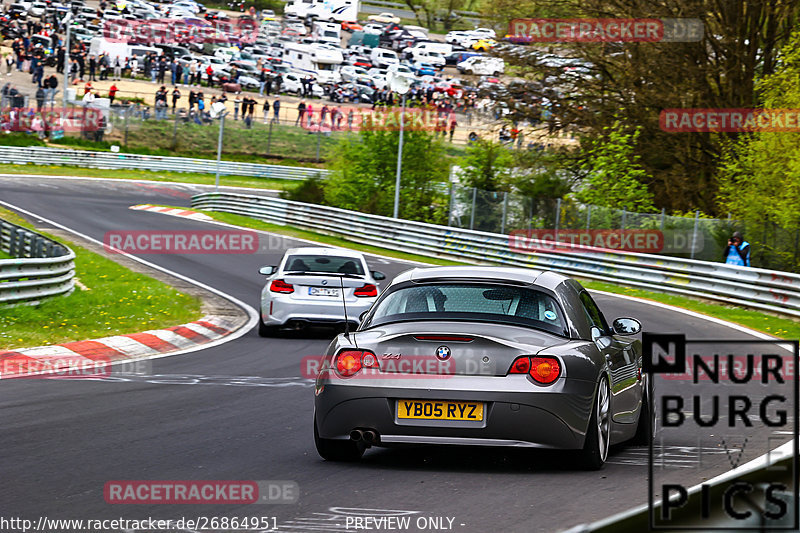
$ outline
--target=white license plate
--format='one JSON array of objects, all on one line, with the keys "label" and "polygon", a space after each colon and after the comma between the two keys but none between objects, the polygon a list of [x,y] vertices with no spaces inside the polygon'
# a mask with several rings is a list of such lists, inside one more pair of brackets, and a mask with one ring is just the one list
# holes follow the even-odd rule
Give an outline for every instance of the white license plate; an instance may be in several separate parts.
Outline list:
[{"label": "white license plate", "polygon": [[314,296],[323,296],[336,297],[340,296],[340,289],[336,288],[311,287],[310,287],[309,288],[309,295]]}]

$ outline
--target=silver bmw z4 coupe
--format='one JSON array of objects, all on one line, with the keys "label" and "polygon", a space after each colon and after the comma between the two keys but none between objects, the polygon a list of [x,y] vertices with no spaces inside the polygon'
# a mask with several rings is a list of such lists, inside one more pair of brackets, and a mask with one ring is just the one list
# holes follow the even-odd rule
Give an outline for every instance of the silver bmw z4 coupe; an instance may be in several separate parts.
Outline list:
[{"label": "silver bmw z4 coupe", "polygon": [[607,459],[610,445],[630,440],[646,445],[653,436],[653,410],[649,408],[647,376],[642,373],[641,341],[633,337],[641,331],[641,324],[633,318],[617,318],[610,326],[588,292],[575,280],[556,273],[517,268],[489,267],[438,267],[406,271],[393,280],[360,321],[357,331],[336,336],[323,356],[315,386],[314,435],[317,452],[326,460],[358,460],[368,447],[422,444],[504,446],[576,450],[585,468],[600,469]]}]

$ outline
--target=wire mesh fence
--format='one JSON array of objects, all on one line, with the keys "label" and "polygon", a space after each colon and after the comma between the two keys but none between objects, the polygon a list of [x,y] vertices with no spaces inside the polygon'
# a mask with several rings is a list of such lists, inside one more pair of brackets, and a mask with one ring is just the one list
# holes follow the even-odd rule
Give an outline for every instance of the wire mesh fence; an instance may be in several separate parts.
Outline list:
[{"label": "wire mesh fence", "polygon": [[[738,230],[751,245],[751,266],[779,270],[800,271],[800,231],[783,228],[769,221],[754,225],[730,218],[719,219],[702,217],[698,211],[694,217],[672,216],[663,211],[659,213],[641,213],[612,208],[587,205],[568,200],[530,197],[510,192],[491,192],[452,184],[450,188],[449,225],[460,228],[506,234],[525,231],[540,237],[581,244],[609,243],[609,236],[617,235],[629,239],[638,233],[659,237],[653,248],[644,245],[641,249],[634,246],[631,251],[653,252],[676,257],[719,262],[724,260],[723,256],[730,236]],[[612,242],[621,242],[619,237]]]}]

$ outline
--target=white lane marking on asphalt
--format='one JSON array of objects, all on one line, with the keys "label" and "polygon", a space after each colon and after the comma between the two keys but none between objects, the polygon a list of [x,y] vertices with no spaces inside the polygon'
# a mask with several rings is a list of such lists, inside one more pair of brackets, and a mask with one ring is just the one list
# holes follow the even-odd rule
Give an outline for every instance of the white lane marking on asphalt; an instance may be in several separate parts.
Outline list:
[{"label": "white lane marking on asphalt", "polygon": [[[209,291],[233,303],[246,312],[248,316],[248,322],[238,330],[227,335],[204,344],[196,345],[170,353],[158,353],[147,356],[142,359],[153,359],[181,355],[222,345],[247,334],[256,324],[259,319],[257,311],[249,305],[229,294],[189,277],[117,249],[116,252],[128,258]],[[10,203],[0,200],[0,204],[73,234],[89,241],[99,246],[105,246],[105,244],[87,235]],[[136,359],[127,359],[110,363],[113,365],[127,363]]]},{"label": "white lane marking on asphalt", "polygon": [[778,338],[755,330],[714,317],[689,310],[650,300],[645,300],[631,296],[618,294],[597,290],[589,290],[589,292],[616,298],[625,299],[665,309],[708,321],[719,325],[737,330],[762,340],[774,340]]},{"label": "white lane marking on asphalt", "polygon": [[113,373],[109,376],[85,378],[80,381],[122,382],[179,385],[212,385],[246,387],[268,387],[281,388],[298,386],[303,387],[313,387],[315,380],[301,377],[274,377],[246,376],[226,376],[179,374],[153,374],[147,375],[141,374]]},{"label": "white lane marking on asphalt", "polygon": [[[215,188],[215,185],[207,184],[199,184],[184,182],[174,182],[168,181],[132,179],[91,177],[79,176],[49,175],[27,174],[12,174],[0,173],[0,178],[17,178],[21,177],[43,179],[55,179],[73,181],[84,181],[107,182],[113,183],[154,184],[165,187],[178,185],[189,189],[194,188]],[[229,189],[243,191],[260,192],[281,193],[281,190],[258,188],[220,185],[219,189]]]}]

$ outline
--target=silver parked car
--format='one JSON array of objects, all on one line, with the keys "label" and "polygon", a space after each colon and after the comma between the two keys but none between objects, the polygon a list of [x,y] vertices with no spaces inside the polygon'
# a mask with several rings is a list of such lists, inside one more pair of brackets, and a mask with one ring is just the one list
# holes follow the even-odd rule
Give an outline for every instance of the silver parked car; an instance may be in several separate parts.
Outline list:
[{"label": "silver parked car", "polygon": [[587,291],[577,281],[556,273],[514,268],[488,267],[439,267],[406,271],[394,279],[363,318],[357,332],[336,337],[323,358],[316,384],[314,419],[315,444],[320,455],[327,460],[356,460],[371,446],[425,444],[504,446],[579,450],[586,468],[601,468],[608,455],[609,445],[631,439],[646,443],[652,437],[653,417],[647,401],[647,376],[642,374],[641,341],[630,337],[642,330],[638,320],[621,317],[609,325]]},{"label": "silver parked car", "polygon": [[379,270],[370,272],[363,254],[349,250],[319,247],[306,247],[288,249],[279,265],[262,267],[259,272],[268,277],[261,294],[260,309],[259,336],[268,336],[281,328],[301,329],[310,325],[339,326],[345,323],[345,312],[349,325],[357,328],[361,317],[377,299],[379,292],[377,282],[386,278]]}]

